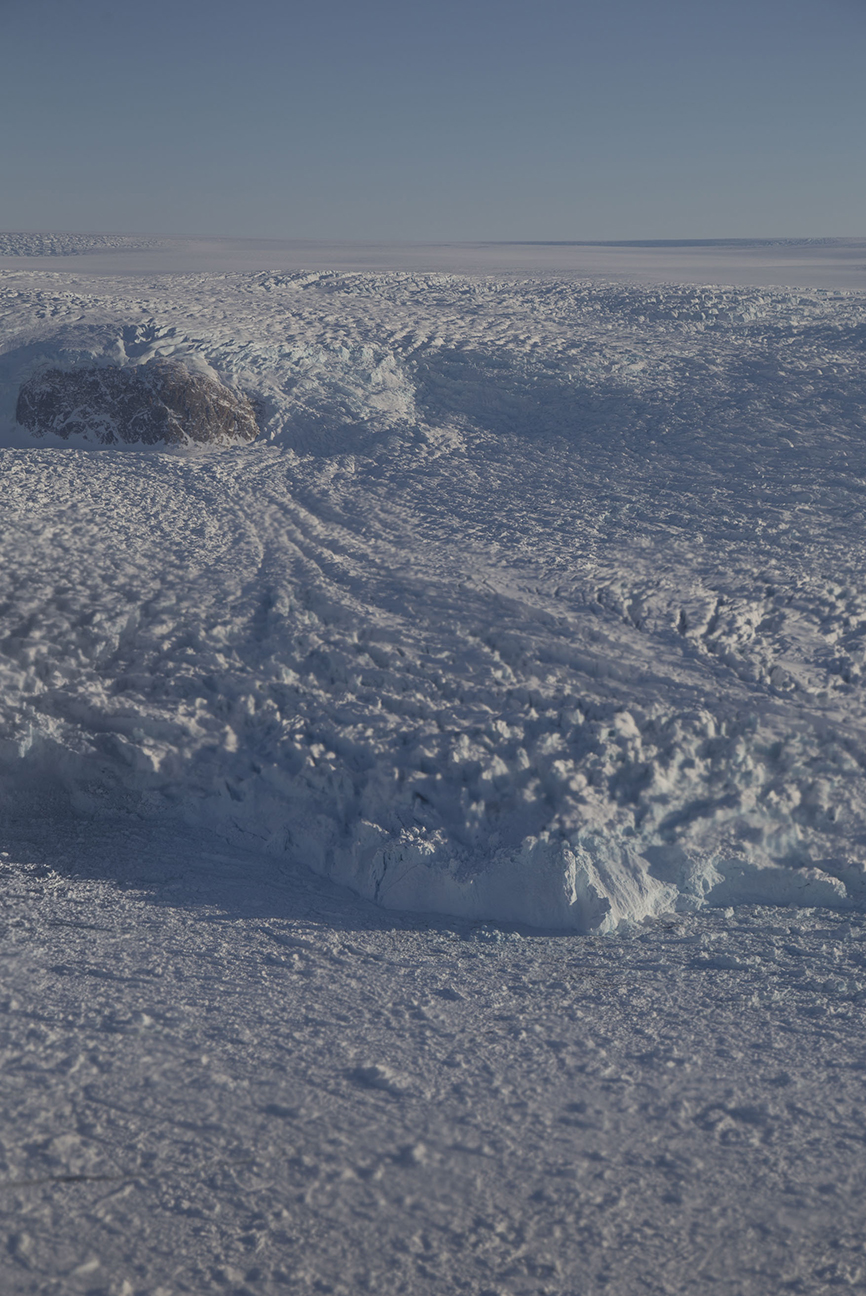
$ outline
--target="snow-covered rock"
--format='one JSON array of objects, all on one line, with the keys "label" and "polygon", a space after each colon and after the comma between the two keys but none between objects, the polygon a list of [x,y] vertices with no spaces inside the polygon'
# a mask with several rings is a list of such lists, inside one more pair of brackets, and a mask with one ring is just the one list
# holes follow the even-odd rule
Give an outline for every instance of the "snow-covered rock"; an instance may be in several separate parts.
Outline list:
[{"label": "snow-covered rock", "polygon": [[16,412],[17,421],[39,438],[49,433],[64,439],[73,438],[110,445],[115,443],[176,446],[192,443],[227,443],[252,441],[258,434],[255,409],[249,397],[226,386],[212,374],[191,371],[186,365],[172,359],[156,358],[144,364],[125,367],[92,367],[67,371],[56,368],[39,371],[21,385]]}]

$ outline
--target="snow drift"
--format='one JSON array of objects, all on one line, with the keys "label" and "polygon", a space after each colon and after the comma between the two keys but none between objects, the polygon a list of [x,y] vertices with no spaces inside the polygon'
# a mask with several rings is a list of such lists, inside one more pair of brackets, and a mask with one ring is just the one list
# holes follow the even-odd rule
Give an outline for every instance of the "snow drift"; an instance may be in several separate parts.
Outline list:
[{"label": "snow drift", "polygon": [[[0,417],[6,420],[2,586],[2,762],[6,795],[58,813],[177,816],[299,860],[385,905],[591,931],[672,909],[741,902],[858,906],[866,901],[862,676],[866,639],[863,300],[841,294],[604,286],[435,275],[167,276],[153,283],[5,273]],[[142,364],[155,360],[200,364],[260,402],[263,443],[204,455],[24,447],[13,420],[17,387],[44,366]]]}]

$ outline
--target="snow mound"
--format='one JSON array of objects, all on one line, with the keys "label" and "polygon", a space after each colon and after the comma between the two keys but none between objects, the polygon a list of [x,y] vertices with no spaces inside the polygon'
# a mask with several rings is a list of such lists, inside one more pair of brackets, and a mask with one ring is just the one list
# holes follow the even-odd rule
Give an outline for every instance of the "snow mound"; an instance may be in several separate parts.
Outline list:
[{"label": "snow mound", "polygon": [[742,903],[849,906],[866,905],[866,750],[863,699],[866,639],[863,299],[832,294],[589,285],[414,274],[181,276],[136,282],[8,274],[0,388],[8,427],[13,389],[56,356],[60,368],[173,361],[201,366],[254,395],[262,410],[262,443],[195,457],[36,448],[3,450],[0,754],[7,796],[72,813],[171,817],[217,829],[232,841],[298,860],[384,905],[581,931],[601,931],[660,912]]}]

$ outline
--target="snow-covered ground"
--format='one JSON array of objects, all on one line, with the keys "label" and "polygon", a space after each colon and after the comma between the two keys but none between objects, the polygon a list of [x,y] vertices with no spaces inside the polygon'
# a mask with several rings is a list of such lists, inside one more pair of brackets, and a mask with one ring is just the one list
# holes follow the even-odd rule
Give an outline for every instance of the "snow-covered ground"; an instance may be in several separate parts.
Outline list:
[{"label": "snow-covered ground", "polygon": [[139,827],[32,822],[12,826],[17,845],[3,864],[3,1083],[0,1089],[0,1208],[6,1241],[3,1290],[13,1296],[334,1293],[593,1296],[647,1293],[740,1296],[861,1290],[866,1282],[864,1056],[865,927],[862,914],[746,908],[679,917],[623,936],[561,937],[385,913],[299,870],[227,849],[217,840],[161,837]]},{"label": "snow-covered ground", "polygon": [[[6,857],[4,1192],[9,1209],[10,1292],[300,1291],[517,1293],[829,1291],[866,1282],[862,1229],[866,866],[864,294],[834,288],[705,287],[542,274],[316,270],[147,274],[138,261],[160,248],[65,247],[60,236],[43,271],[28,244],[0,278],[0,432],[4,491],[0,573],[0,757]],[[158,355],[203,364],[259,401],[264,431],[255,445],[170,454],[35,441],[13,421],[18,385],[41,367],[144,363]]]}]

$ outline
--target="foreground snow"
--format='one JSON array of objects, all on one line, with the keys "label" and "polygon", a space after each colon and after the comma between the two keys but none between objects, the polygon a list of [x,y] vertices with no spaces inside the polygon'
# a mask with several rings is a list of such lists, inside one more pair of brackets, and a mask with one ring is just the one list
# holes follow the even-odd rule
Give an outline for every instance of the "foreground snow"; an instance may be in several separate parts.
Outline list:
[{"label": "foreground snow", "polygon": [[124,1296],[370,1292],[532,1296],[662,1293],[739,1296],[860,1290],[866,1277],[866,1144],[863,1107],[866,928],[862,915],[742,909],[672,919],[626,936],[566,938],[388,914],[312,877],[202,839],[158,839],[149,831],[31,823],[11,828],[16,844],[3,866],[4,965],[0,1115],[0,1217],[7,1241],[3,1290],[11,1296],[82,1293]]}]

